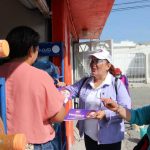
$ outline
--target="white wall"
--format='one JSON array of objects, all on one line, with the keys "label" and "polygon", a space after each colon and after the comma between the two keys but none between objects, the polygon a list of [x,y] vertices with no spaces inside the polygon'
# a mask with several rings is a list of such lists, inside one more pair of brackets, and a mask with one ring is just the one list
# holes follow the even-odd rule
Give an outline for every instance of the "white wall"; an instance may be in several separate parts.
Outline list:
[{"label": "white wall", "polygon": [[[111,51],[113,58],[113,63],[115,67],[119,67],[122,71],[122,72],[130,77],[130,82],[141,82],[150,83],[150,44],[139,44],[131,42],[115,43],[111,42],[111,39],[110,42],[107,41],[103,43],[104,42],[85,42],[73,45],[75,46],[75,59],[74,57],[75,63],[74,61],[75,65],[74,71],[75,71],[74,77],[75,75],[75,80],[78,80],[87,75],[90,74],[89,64],[87,55],[91,52],[91,49],[101,47],[99,46],[105,46],[105,47],[106,49]],[[108,44],[108,48],[104,45]]]},{"label": "white wall", "polygon": [[141,80],[147,83],[150,83],[150,70],[149,72],[150,64],[150,44],[145,45],[139,44],[141,45],[136,44],[135,46],[127,46],[129,45],[123,46],[118,44],[118,45],[113,47],[113,62],[116,68],[117,67],[118,67],[122,69],[123,73],[127,75],[131,78],[141,78]]}]

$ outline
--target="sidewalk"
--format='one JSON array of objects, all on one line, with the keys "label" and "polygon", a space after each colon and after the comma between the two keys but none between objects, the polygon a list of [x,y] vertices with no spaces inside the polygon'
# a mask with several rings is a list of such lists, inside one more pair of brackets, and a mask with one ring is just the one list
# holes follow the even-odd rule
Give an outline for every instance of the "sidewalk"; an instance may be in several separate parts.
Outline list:
[{"label": "sidewalk", "polygon": [[[126,127],[125,138],[122,143],[122,149],[120,150],[132,150],[135,145],[136,145],[140,138],[139,133],[139,132],[134,129],[132,129],[132,125],[131,127],[127,122],[125,125]],[[78,131],[77,128],[74,128],[74,130],[75,144],[72,146],[71,150],[85,150],[84,141],[84,139],[79,137]]]},{"label": "sidewalk", "polygon": [[129,87],[132,88],[141,88],[145,87],[149,88],[150,86],[150,84],[142,83],[129,83]]}]

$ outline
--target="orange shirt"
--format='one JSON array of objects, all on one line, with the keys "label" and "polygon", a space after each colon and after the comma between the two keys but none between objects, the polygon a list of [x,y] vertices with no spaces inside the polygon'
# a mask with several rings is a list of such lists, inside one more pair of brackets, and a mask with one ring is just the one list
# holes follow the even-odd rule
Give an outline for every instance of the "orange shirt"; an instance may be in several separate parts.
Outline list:
[{"label": "orange shirt", "polygon": [[51,140],[55,137],[55,132],[48,120],[57,113],[61,108],[63,104],[64,98],[60,92],[58,91],[53,83],[53,79],[44,71],[35,68],[24,62],[23,63],[17,62],[10,62],[12,63],[7,63],[1,66],[0,67],[0,76],[6,78],[6,96],[7,118],[7,122],[8,134],[19,133],[24,133],[27,137],[28,142],[33,144],[37,144],[44,143]]}]

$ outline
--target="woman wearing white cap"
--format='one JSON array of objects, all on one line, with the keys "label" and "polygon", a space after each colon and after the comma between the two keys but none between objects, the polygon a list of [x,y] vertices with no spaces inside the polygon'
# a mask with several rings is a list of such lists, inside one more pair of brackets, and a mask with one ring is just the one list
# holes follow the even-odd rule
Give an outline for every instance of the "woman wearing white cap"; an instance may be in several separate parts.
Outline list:
[{"label": "woman wearing white cap", "polygon": [[84,135],[85,144],[86,150],[92,150],[90,149],[97,150],[120,150],[121,148],[121,141],[123,140],[124,136],[124,131],[125,129],[123,120],[118,116],[118,114],[106,108],[101,100],[101,98],[105,97],[114,99],[116,102],[122,105],[126,108],[130,109],[131,107],[131,100],[125,87],[121,81],[119,79],[117,82],[117,91],[116,93],[115,86],[115,78],[113,75],[114,68],[112,64],[112,61],[111,56],[108,51],[106,51],[102,49],[101,49],[91,54],[89,58],[91,60],[90,64],[91,72],[91,76],[87,78],[84,78],[70,86],[65,87],[66,91],[68,91],[72,97],[72,98],[77,97],[79,97],[79,108],[84,109],[95,110],[99,112],[94,114],[93,119],[89,114],[89,118],[83,121],[78,121],[78,122],[77,126],[79,130],[80,136]]}]

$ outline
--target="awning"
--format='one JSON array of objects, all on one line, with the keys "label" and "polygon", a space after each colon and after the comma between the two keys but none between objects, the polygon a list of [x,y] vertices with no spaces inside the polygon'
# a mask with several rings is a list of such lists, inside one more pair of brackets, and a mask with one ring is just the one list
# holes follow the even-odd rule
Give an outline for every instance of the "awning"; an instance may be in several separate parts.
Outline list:
[{"label": "awning", "polygon": [[[114,3],[114,0],[65,0],[67,4],[67,8],[68,10],[71,23],[71,25],[76,35],[79,39],[98,39],[102,31]],[[47,4],[46,0],[18,0],[20,1],[27,7],[31,9],[38,8],[45,17],[50,17],[51,13],[49,10],[49,6]]]},{"label": "awning", "polygon": [[115,0],[67,0],[67,4],[68,8],[70,15],[69,13],[72,23],[72,24],[76,33],[80,39],[94,39],[99,38],[100,35],[102,31],[108,17],[112,8],[114,1]]}]

